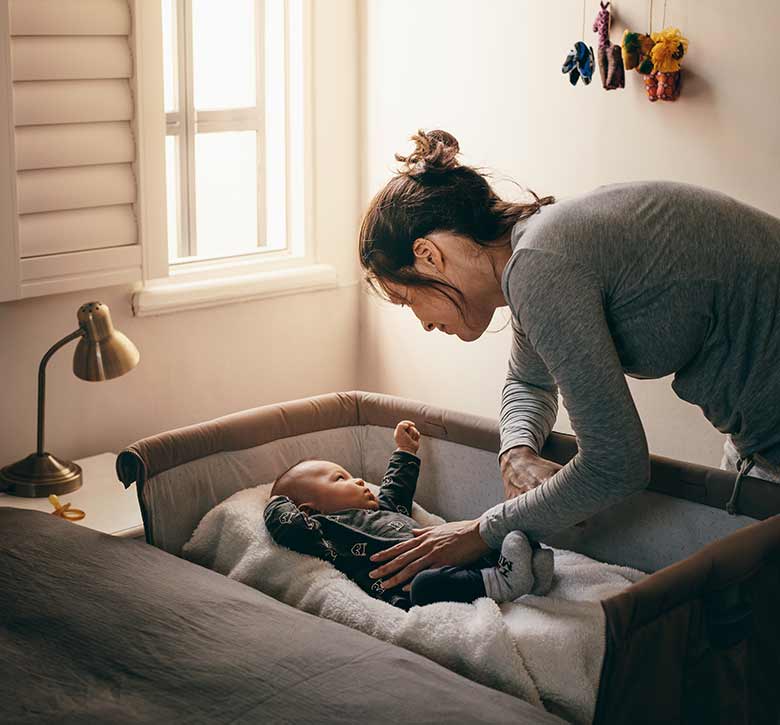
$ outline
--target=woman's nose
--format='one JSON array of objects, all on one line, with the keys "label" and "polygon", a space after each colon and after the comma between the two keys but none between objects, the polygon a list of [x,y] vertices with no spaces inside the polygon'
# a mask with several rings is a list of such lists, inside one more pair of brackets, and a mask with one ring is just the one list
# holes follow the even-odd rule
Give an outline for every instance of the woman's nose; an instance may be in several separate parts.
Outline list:
[{"label": "woman's nose", "polygon": [[430,322],[421,321],[421,323],[425,331],[430,332],[436,329],[436,325],[434,323]]},{"label": "woman's nose", "polygon": [[363,479],[359,478],[357,479],[355,479],[355,483],[360,486],[365,486],[365,483]]}]

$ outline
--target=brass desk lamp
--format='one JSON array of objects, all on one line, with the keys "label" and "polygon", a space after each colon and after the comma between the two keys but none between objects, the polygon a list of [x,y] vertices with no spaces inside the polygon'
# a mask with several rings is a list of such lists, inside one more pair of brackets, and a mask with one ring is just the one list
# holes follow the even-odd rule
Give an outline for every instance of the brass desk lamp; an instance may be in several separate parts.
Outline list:
[{"label": "brass desk lamp", "polygon": [[71,492],[82,486],[82,471],[77,464],[62,460],[44,451],[45,369],[48,361],[57,350],[72,340],[79,339],[73,358],[73,371],[76,376],[87,381],[101,381],[118,377],[128,372],[138,364],[140,356],[136,347],[127,337],[113,327],[108,307],[101,302],[90,302],[81,306],[77,314],[79,328],[63,338],[49,349],[40,362],[38,376],[38,399],[37,450],[25,458],[0,470],[0,492],[21,497],[40,497]]}]

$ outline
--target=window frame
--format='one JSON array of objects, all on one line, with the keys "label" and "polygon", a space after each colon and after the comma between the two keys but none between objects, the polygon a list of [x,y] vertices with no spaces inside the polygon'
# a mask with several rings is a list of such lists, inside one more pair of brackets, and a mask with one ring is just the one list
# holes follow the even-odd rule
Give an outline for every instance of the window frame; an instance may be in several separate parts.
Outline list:
[{"label": "window frame", "polygon": [[[286,206],[284,216],[286,247],[209,259],[188,259],[175,263],[169,262],[167,232],[167,189],[165,179],[165,139],[167,135],[167,118],[164,108],[162,49],[162,6],[160,1],[132,0],[134,4],[135,48],[139,67],[136,94],[138,100],[139,135],[145,118],[151,120],[155,161],[152,167],[163,171],[139,177],[141,196],[150,202],[155,211],[154,239],[145,234],[145,247],[152,248],[153,264],[144,265],[144,278],[134,291],[132,303],[134,315],[144,316],[223,304],[241,299],[252,299],[339,287],[337,268],[320,262],[314,230],[314,158],[312,0],[285,0],[285,66],[286,70],[284,127],[286,143],[284,153]],[[300,30],[296,47],[290,41],[291,6]],[[152,57],[160,59],[155,63],[142,63],[144,48],[152,50]],[[144,74],[140,73],[142,64],[146,66]]]}]

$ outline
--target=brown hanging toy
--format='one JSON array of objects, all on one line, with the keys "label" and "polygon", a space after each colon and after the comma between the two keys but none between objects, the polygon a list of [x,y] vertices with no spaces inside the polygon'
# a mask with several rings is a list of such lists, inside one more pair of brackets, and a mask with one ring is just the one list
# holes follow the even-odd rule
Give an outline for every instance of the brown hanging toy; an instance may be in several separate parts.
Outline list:
[{"label": "brown hanging toy", "polygon": [[625,82],[624,64],[620,45],[612,44],[609,35],[611,20],[611,14],[609,10],[610,2],[600,2],[600,10],[591,29],[598,34],[598,43],[597,60],[603,88],[609,90],[624,88]]}]

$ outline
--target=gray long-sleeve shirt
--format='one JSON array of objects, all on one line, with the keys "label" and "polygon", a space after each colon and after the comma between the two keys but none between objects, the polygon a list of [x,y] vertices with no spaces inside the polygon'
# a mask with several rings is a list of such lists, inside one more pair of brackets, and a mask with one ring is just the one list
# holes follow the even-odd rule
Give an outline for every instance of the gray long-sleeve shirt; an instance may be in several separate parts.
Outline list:
[{"label": "gray long-sleeve shirt", "polygon": [[487,511],[480,519],[480,535],[494,549],[509,531],[519,529],[538,539],[572,525],[647,485],[650,462],[645,435],[624,376],[655,379],[674,373],[673,390],[683,399],[698,406],[717,429],[730,435],[742,455],[760,452],[768,461],[780,465],[780,219],[719,193],[669,181],[610,185],[545,208],[515,226],[512,235],[513,254],[503,273],[502,288],[513,317],[514,340],[501,410],[501,451],[526,444],[538,452],[555,422],[559,390],[577,438],[578,454],[542,486]]}]

